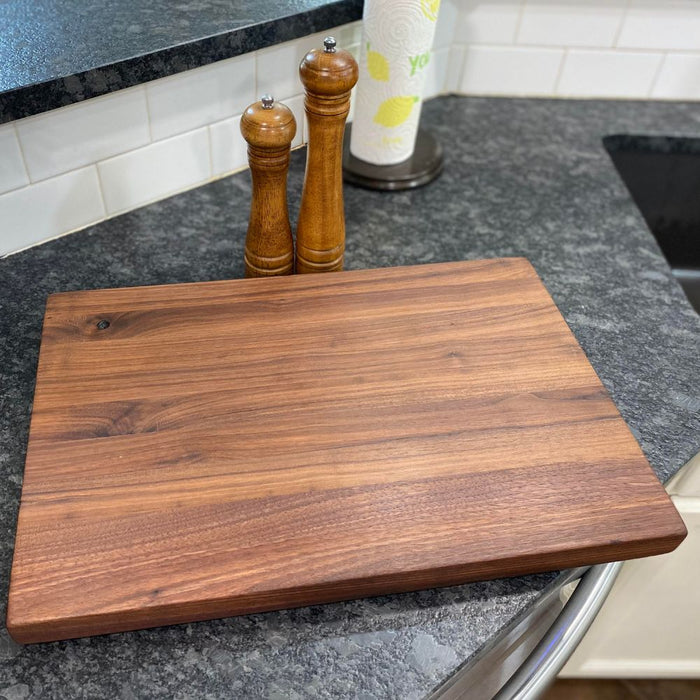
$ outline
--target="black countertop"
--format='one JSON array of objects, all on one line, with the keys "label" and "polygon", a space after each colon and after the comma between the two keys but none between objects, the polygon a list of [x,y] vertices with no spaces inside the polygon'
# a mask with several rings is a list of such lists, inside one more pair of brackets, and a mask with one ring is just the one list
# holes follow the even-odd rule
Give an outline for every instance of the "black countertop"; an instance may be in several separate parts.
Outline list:
[{"label": "black countertop", "polygon": [[0,123],[28,116],[290,40],[362,18],[363,0],[189,0],[181,2],[170,0],[89,0],[7,0],[0,6]]},{"label": "black countertop", "polygon": [[[425,104],[423,122],[446,147],[445,173],[434,184],[408,193],[382,193],[346,188],[348,269],[504,256],[525,256],[533,263],[662,481],[700,449],[700,318],[689,305],[602,146],[601,137],[613,133],[700,133],[698,105],[673,103],[530,100],[447,97]],[[0,629],[0,695],[11,699],[100,697],[123,698],[421,698],[538,598],[556,574],[543,574],[455,587],[57,643],[19,647]],[[4,486],[0,499],[0,597],[3,621],[44,304],[47,294],[61,290],[220,279],[241,276],[250,191],[249,173],[243,172],[0,261],[0,465]],[[296,221],[304,164],[304,150],[293,155],[289,182],[291,217]]]}]

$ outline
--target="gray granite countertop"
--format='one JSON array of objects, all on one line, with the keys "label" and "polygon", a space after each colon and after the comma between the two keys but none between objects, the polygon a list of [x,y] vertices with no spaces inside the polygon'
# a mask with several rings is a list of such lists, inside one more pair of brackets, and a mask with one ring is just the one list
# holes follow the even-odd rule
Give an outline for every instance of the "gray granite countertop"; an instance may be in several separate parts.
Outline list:
[{"label": "gray granite countertop", "polygon": [[[698,105],[672,103],[524,100],[447,97],[426,104],[422,121],[446,146],[446,167],[440,179],[422,190],[386,194],[346,188],[348,269],[502,256],[526,256],[534,265],[643,448],[659,478],[666,479],[700,448],[700,370],[698,366],[700,319],[690,307],[600,143],[603,135],[624,132],[696,135],[700,132]],[[538,598],[556,574],[539,575],[73,641],[19,647],[0,631],[0,696],[10,700],[30,698],[421,698]],[[250,193],[249,174],[244,172],[0,261],[0,465],[4,486],[0,500],[0,598],[4,614],[44,303],[48,293],[63,290],[242,277],[243,246]],[[290,207],[296,220],[304,163],[304,151],[295,153],[290,174]]]},{"label": "gray granite countertop", "polygon": [[17,119],[252,51],[359,19],[362,13],[363,0],[189,0],[182,2],[167,0],[89,0],[5,0],[0,6],[0,123]]}]

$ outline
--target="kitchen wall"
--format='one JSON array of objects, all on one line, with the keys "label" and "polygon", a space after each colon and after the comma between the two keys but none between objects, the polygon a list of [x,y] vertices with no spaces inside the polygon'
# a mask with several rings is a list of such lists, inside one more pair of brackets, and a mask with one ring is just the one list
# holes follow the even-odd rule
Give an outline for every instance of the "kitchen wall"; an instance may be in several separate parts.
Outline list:
[{"label": "kitchen wall", "polygon": [[[334,33],[339,44],[358,55],[362,24],[358,22],[26,119],[0,126],[0,256],[16,251],[246,168],[245,145],[238,129],[242,109],[267,91],[294,110],[299,129],[294,146],[305,144],[302,91],[297,75],[297,66],[307,49],[321,45],[323,36]],[[700,0],[443,0],[425,94],[426,98],[445,93],[550,97],[700,100]]]},{"label": "kitchen wall", "polygon": [[458,0],[450,8],[455,24],[450,63],[456,66],[453,78],[457,91],[467,94],[516,95],[587,98],[700,99],[700,2],[696,0],[518,0]]}]

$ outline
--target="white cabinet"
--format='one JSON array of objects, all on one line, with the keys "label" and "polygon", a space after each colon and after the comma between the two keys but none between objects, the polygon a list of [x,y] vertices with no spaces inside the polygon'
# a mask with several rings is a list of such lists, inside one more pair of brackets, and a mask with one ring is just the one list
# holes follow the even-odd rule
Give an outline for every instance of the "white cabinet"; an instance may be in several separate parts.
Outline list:
[{"label": "white cabinet", "polygon": [[561,672],[559,677],[622,678],[700,678],[700,455],[698,455],[668,484],[668,490],[688,529],[688,537],[675,551],[665,555],[626,562],[604,606],[581,643]]}]

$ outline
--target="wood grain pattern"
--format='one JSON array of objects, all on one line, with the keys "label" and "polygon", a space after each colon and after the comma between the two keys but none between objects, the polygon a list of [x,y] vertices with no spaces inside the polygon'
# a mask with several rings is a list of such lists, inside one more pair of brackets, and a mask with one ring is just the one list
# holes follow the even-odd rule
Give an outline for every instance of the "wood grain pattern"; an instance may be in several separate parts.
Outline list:
[{"label": "wood grain pattern", "polygon": [[307,273],[337,271],[342,270],[345,246],[345,224],[343,199],[342,154],[345,122],[349,112],[351,90],[358,80],[358,66],[350,52],[339,49],[330,52],[315,48],[302,60],[299,70],[306,94],[305,107],[309,133],[305,174],[297,228],[296,273]]},{"label": "wood grain pattern", "polygon": [[291,274],[294,269],[294,247],[287,207],[287,175],[289,164],[291,143],[296,132],[296,122],[290,109],[279,102],[266,107],[259,101],[247,107],[241,118],[240,130],[248,145],[248,157],[252,181],[251,207],[245,245],[244,260],[246,277],[259,277]]},{"label": "wood grain pattern", "polygon": [[47,306],[9,596],[8,629],[16,640],[31,643],[444,585],[660,553],[674,548],[686,534],[681,520],[532,267],[520,258],[350,272],[52,295]]}]

